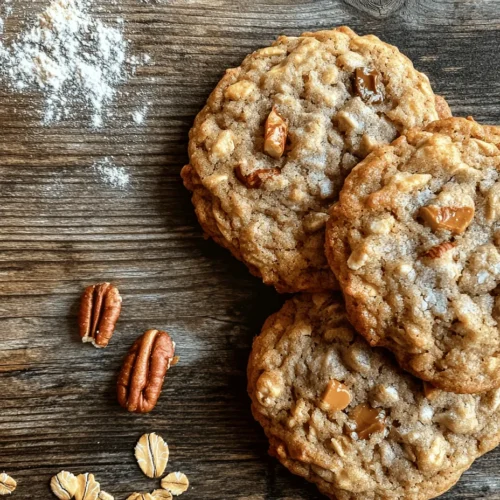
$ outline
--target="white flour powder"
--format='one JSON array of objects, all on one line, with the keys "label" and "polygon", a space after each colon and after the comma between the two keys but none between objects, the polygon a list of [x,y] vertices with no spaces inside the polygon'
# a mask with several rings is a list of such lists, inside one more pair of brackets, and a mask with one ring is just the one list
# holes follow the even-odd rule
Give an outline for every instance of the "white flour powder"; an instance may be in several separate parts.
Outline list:
[{"label": "white flour powder", "polygon": [[93,168],[98,174],[102,182],[112,187],[119,189],[124,189],[129,183],[129,175],[124,167],[119,167],[115,165],[109,157],[103,159],[94,163]]},{"label": "white flour powder", "polygon": [[129,73],[133,73],[135,67],[147,61],[148,56],[126,58],[127,44],[120,27],[111,27],[92,17],[89,11],[91,0],[53,0],[45,12],[39,15],[34,26],[18,36],[10,46],[0,46],[0,75],[7,79],[7,84],[12,90],[20,92],[35,90],[41,92],[44,98],[44,123],[49,124],[70,116],[83,107],[91,113],[92,125],[97,128],[101,126],[106,115],[106,108],[116,95],[116,86],[125,81]]}]

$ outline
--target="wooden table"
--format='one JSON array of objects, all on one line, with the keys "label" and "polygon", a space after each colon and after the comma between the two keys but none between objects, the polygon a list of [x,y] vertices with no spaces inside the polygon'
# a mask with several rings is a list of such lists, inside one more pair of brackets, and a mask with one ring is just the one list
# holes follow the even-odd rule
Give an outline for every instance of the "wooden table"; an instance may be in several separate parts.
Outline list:
[{"label": "wooden table", "polygon": [[[212,242],[204,240],[178,173],[186,160],[187,133],[195,115],[226,68],[237,65],[247,53],[270,43],[276,36],[346,24],[361,33],[373,33],[396,45],[429,75],[436,90],[446,97],[456,115],[473,115],[482,122],[500,123],[500,3],[495,0],[149,0],[95,1],[95,14],[107,21],[123,16],[131,50],[150,53],[155,64],[143,68],[121,89],[125,94],[113,106],[116,116],[99,132],[90,131],[83,117],[44,128],[39,123],[40,98],[36,95],[13,95],[4,88],[0,90],[0,466],[19,481],[14,499],[50,499],[49,478],[62,469],[94,473],[104,488],[121,500],[134,491],[149,491],[158,486],[139,472],[132,450],[141,433],[155,431],[167,438],[171,452],[169,470],[185,471],[193,484],[185,499],[226,500],[319,499],[316,489],[288,472],[267,455],[264,434],[251,417],[246,389],[245,368],[251,342],[268,314],[277,309],[284,299],[249,275],[246,268]],[[150,326],[168,330],[176,340],[181,361],[168,375],[164,391],[156,410],[148,416],[128,415],[115,401],[115,382],[123,357],[135,338]],[[117,283],[125,301],[117,332],[108,350],[97,350],[79,342],[76,321],[79,296],[84,286],[106,279]],[[446,499],[500,499],[500,452],[493,452],[479,460]],[[130,174],[130,184],[121,190],[104,184],[91,165],[107,156]],[[14,10],[7,26],[7,36],[27,16],[43,10],[48,0],[13,0]],[[145,100],[152,102],[145,126],[132,126],[129,115]]]}]

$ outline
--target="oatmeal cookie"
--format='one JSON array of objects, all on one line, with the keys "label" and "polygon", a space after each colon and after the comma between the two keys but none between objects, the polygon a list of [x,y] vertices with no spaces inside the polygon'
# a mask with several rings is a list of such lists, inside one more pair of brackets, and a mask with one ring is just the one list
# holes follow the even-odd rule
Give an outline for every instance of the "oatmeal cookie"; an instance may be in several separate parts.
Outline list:
[{"label": "oatmeal cookie", "polygon": [[374,36],[358,36],[348,28],[342,27],[334,30],[305,34],[299,37],[281,37],[271,46],[249,55],[238,68],[228,70],[197,117],[190,133],[190,164],[181,171],[185,184],[193,193],[193,202],[200,222],[206,234],[228,249],[254,273],[281,292],[318,291],[339,287],[324,256],[324,230],[329,206],[336,200],[344,179],[350,169],[377,146],[391,142],[405,129],[426,124],[450,112],[446,102],[433,94],[428,78],[415,70],[411,62],[394,47],[382,42]]},{"label": "oatmeal cookie", "polygon": [[413,130],[371,155],[354,169],[347,179],[338,204],[332,209],[327,231],[326,243],[328,258],[344,292],[349,318],[358,331],[373,345],[385,346],[394,352],[403,368],[445,390],[461,393],[483,392],[500,385],[500,128],[479,125],[471,119],[451,118],[428,125],[423,131]]},{"label": "oatmeal cookie", "polygon": [[441,391],[403,371],[387,350],[372,348],[349,324],[341,297],[333,293],[297,295],[265,323],[261,335],[255,339],[248,367],[248,386],[254,416],[263,427],[270,442],[270,452],[293,472],[315,483],[324,494],[337,500],[425,500],[441,494],[455,484],[474,459],[495,447],[500,441],[500,389],[476,395],[460,395]]}]

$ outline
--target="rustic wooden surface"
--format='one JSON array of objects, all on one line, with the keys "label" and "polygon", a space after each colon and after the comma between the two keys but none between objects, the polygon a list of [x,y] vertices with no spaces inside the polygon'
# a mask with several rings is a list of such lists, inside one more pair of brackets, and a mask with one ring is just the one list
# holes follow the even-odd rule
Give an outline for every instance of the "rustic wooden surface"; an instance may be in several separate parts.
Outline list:
[{"label": "rustic wooden surface", "polygon": [[[456,115],[472,115],[484,122],[500,123],[500,3],[495,0],[149,0],[95,1],[95,13],[107,21],[122,16],[133,51],[150,53],[156,65],[143,68],[122,89],[126,94],[115,102],[116,117],[101,132],[91,132],[83,119],[73,119],[49,128],[39,126],[40,102],[37,96],[13,95],[0,85],[0,471],[6,470],[20,482],[14,499],[49,499],[48,479],[62,469],[95,473],[104,488],[122,499],[134,491],[151,490],[158,484],[142,476],[131,453],[140,434],[156,430],[168,440],[171,449],[170,470],[180,470],[189,475],[193,486],[184,498],[209,500],[320,499],[314,487],[293,476],[267,456],[264,435],[251,418],[245,387],[245,367],[251,341],[268,314],[277,309],[283,299],[248,274],[245,268],[213,243],[204,241],[178,174],[186,159],[187,133],[194,117],[225,69],[238,64],[245,54],[272,41],[275,36],[348,24],[361,33],[373,33],[399,46],[432,81],[436,90],[447,98]],[[127,414],[115,402],[115,381],[122,358],[134,339],[150,326],[169,330],[177,343],[181,363],[169,372],[163,394],[155,412],[144,417]],[[108,279],[117,284],[125,300],[118,331],[109,348],[103,351],[79,343],[75,321],[79,295],[84,285]],[[500,499],[500,452],[493,452],[478,461],[446,499]],[[123,191],[107,186],[91,168],[93,162],[107,156],[126,168],[132,182]],[[14,12],[7,24],[7,37],[29,13],[37,13],[49,2],[38,0],[13,0]],[[130,126],[130,113],[146,100],[153,102],[144,127]]]}]

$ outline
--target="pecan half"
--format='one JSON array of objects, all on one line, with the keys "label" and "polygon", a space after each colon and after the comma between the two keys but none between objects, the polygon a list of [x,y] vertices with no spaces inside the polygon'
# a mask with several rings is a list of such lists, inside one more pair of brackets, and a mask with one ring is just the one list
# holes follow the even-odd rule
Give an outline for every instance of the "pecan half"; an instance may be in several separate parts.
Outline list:
[{"label": "pecan half", "polygon": [[239,181],[249,189],[256,189],[260,188],[263,183],[268,179],[274,176],[280,174],[280,168],[260,169],[256,170],[250,174],[246,175],[242,173],[241,167],[238,165],[234,170],[236,176]]},{"label": "pecan half", "polygon": [[87,287],[82,295],[79,317],[78,321],[82,342],[90,342],[96,347],[102,348],[107,346],[112,336],[121,311],[122,299],[117,288],[109,283],[103,283]]},{"label": "pecan half", "polygon": [[121,406],[131,412],[146,413],[153,410],[160,395],[166,373],[173,363],[175,350],[175,344],[166,332],[150,329],[135,341],[126,357],[118,379],[117,388],[118,400]]},{"label": "pecan half", "polygon": [[273,107],[265,123],[265,130],[264,151],[273,158],[277,159],[281,158],[285,151],[286,142],[288,133],[288,126],[284,119],[280,116],[275,107]]}]

